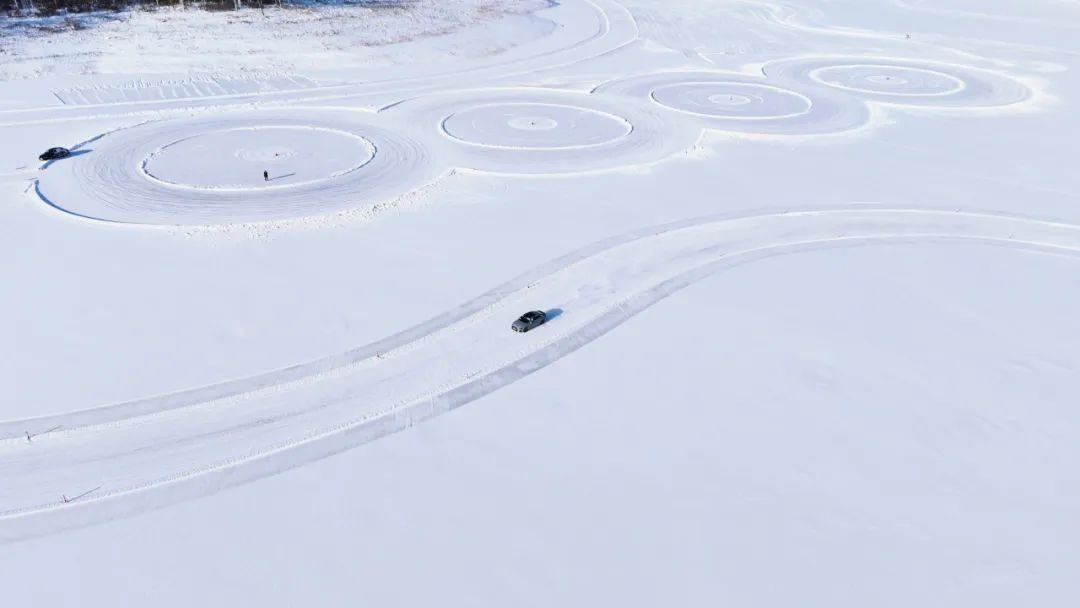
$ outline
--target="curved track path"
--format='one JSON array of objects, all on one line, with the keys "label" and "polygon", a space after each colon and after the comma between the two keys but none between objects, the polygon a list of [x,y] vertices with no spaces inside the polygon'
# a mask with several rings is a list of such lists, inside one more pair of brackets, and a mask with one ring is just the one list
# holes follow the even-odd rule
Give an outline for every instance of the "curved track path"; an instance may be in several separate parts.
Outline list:
[{"label": "curved track path", "polygon": [[441,152],[448,166],[508,174],[548,174],[577,173],[618,168],[655,162],[692,146],[700,134],[697,127],[671,120],[668,116],[640,100],[628,103],[625,99],[534,87],[519,87],[455,91],[412,99],[379,112],[400,122],[420,125],[441,135]]},{"label": "curved track path", "polygon": [[603,83],[593,91],[599,96],[617,95],[626,98],[649,100],[658,108],[679,114],[682,122],[693,124],[699,129],[706,129],[767,135],[799,136],[838,133],[856,129],[869,122],[870,114],[865,104],[846,95],[831,91],[796,83],[796,87],[781,87],[770,79],[714,70],[710,71],[682,71],[649,73]]},{"label": "curved track path", "polygon": [[[368,112],[340,110],[293,108],[287,111],[252,111],[239,116],[224,115],[162,121],[114,132],[96,142],[92,152],[52,166],[38,181],[37,194],[49,205],[77,216],[120,223],[188,225],[275,220],[317,215],[344,209],[359,209],[392,200],[435,180],[443,170],[419,133],[415,135],[406,123],[391,125]],[[187,174],[212,173],[215,166],[227,163],[230,150],[220,146],[201,153],[189,149],[177,152],[190,142],[222,136],[242,129],[250,132],[301,131],[336,134],[362,142],[342,153],[340,144],[330,150],[306,150],[308,154],[325,158],[317,166],[325,165],[333,154],[352,156],[327,169],[324,176],[254,186],[216,187],[163,174],[164,164],[187,166]],[[266,164],[253,162],[248,172],[257,178]],[[312,145],[325,143],[317,138]]]},{"label": "curved track path", "polygon": [[926,108],[994,111],[1013,110],[1040,102],[1036,91],[1012,77],[996,72],[959,64],[887,57],[863,58],[821,56],[779,60],[768,65],[768,73],[779,80],[806,85],[819,85],[849,94],[857,99],[894,105]]},{"label": "curved track path", "polygon": [[153,100],[108,104],[0,110],[0,127],[151,114],[158,117],[163,112],[190,113],[193,109],[248,108],[252,104],[273,105],[327,102],[340,106],[347,100],[359,101],[367,98],[402,97],[453,87],[477,86],[497,81],[559,69],[609,54],[637,40],[639,32],[631,12],[614,0],[584,0],[580,2],[552,5],[558,12],[548,15],[557,22],[556,36],[493,61],[476,64],[465,63],[461,68],[437,73],[283,91],[165,100]]},{"label": "curved track path", "polygon": [[[816,248],[918,240],[972,242],[1069,253],[1080,253],[1080,226],[1006,216],[943,211],[861,208],[704,219],[647,229],[601,242],[542,266],[432,320],[381,341],[317,361],[211,387],[47,418],[7,422],[0,427],[0,541],[8,541],[98,522],[183,500],[296,467],[407,427],[470,402],[575,351],[664,297],[734,264]],[[559,309],[551,323],[525,335],[509,332],[508,324],[520,311],[535,308]]]}]

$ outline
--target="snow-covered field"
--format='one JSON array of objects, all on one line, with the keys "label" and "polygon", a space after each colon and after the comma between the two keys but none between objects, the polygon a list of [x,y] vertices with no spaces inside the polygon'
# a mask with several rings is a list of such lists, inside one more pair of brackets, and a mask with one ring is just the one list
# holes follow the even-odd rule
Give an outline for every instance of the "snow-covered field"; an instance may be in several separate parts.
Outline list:
[{"label": "snow-covered field", "polygon": [[[47,35],[5,23],[0,71],[0,285],[0,584],[6,605],[190,605],[1073,606],[1080,602],[1080,488],[1080,174],[1070,168],[1080,127],[1080,4],[1050,0],[735,0],[719,2],[459,0],[389,9],[274,11],[228,15],[165,11]],[[524,335],[509,331],[511,321],[530,308],[548,311],[550,323]],[[36,154],[58,144],[72,148],[72,158],[40,163]]]}]

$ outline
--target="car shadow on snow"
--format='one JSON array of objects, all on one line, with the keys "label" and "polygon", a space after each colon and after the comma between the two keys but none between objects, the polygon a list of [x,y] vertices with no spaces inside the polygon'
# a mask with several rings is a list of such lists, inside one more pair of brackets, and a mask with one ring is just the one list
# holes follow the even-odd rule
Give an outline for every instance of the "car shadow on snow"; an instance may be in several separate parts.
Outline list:
[{"label": "car shadow on snow", "polygon": [[563,309],[559,308],[553,308],[545,311],[546,319],[549,322],[560,316],[563,312]]}]

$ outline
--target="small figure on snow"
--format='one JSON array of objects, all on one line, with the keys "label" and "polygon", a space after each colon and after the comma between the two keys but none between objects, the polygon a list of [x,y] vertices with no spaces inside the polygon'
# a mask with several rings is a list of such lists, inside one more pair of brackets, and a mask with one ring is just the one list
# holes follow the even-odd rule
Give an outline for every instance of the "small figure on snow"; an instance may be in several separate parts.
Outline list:
[{"label": "small figure on snow", "polygon": [[269,178],[268,171],[264,170],[263,174],[264,180],[265,181],[269,181]]}]

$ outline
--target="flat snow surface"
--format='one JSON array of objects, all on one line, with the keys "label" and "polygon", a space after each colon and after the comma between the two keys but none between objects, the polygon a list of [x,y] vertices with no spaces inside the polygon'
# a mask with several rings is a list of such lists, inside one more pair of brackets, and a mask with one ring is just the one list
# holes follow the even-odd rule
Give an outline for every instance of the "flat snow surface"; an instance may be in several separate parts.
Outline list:
[{"label": "flat snow surface", "polygon": [[[205,606],[1075,606],[1080,600],[1080,413],[1080,174],[1070,169],[1080,124],[1080,7],[1068,2],[873,0],[460,2],[349,10],[338,8],[217,14],[170,10],[119,18],[89,17],[69,32],[53,20],[5,21],[0,50],[0,271],[0,578],[5,606]],[[546,310],[550,322],[523,336],[508,329],[519,313]],[[57,144],[73,149],[68,159],[38,163],[38,153]]]}]

